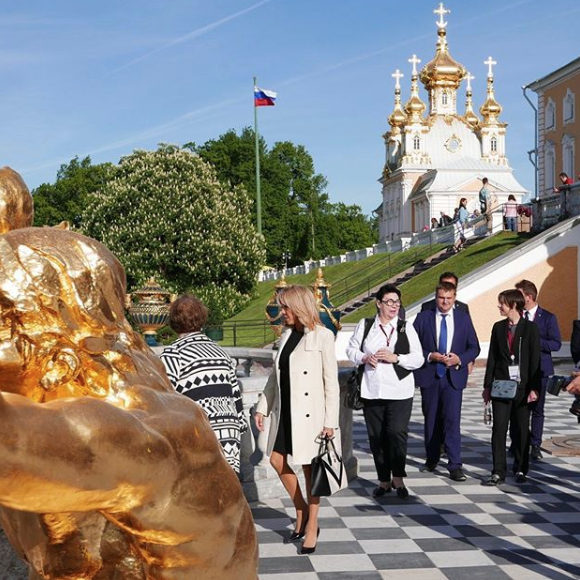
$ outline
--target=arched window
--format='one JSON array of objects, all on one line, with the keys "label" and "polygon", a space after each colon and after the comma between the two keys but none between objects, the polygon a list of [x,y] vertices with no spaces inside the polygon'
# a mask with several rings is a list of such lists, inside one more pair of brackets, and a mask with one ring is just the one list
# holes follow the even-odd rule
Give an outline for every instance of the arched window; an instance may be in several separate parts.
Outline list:
[{"label": "arched window", "polygon": [[443,91],[441,97],[441,102],[443,106],[447,106],[448,104],[448,95],[446,91]]},{"label": "arched window", "polygon": [[575,167],[574,159],[575,155],[575,146],[574,137],[568,134],[565,134],[562,139],[562,169],[569,177],[574,177],[575,173],[574,167]]},{"label": "arched window", "polygon": [[415,135],[413,138],[413,149],[416,151],[420,150],[421,144],[419,135]]},{"label": "arched window", "polygon": [[575,95],[568,89],[566,95],[563,100],[563,119],[565,125],[574,121],[575,113]]},{"label": "arched window", "polygon": [[555,129],[555,120],[556,116],[555,109],[555,105],[554,101],[550,98],[546,106],[545,111],[545,129],[550,130]]},{"label": "arched window", "polygon": [[546,141],[544,156],[544,173],[545,189],[547,192],[551,192],[554,186],[555,182],[555,173],[556,169],[555,164],[555,148],[554,143],[550,140]]},{"label": "arched window", "polygon": [[492,136],[490,142],[490,148],[491,152],[497,152],[497,144],[498,146],[497,138],[494,136]]}]

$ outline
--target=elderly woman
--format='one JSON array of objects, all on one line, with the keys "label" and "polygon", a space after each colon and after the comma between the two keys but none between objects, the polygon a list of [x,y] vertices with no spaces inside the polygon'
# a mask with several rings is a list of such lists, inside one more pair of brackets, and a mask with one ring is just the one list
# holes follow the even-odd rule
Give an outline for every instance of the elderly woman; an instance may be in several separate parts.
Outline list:
[{"label": "elderly woman", "polygon": [[243,411],[240,387],[236,376],[235,363],[221,347],[201,332],[207,321],[208,310],[201,300],[191,295],[183,295],[171,304],[169,316],[169,325],[179,336],[175,342],[164,349],[161,355],[168,376],[175,390],[197,402],[204,410],[217,437],[222,446],[226,460],[238,474],[240,469],[240,436],[248,427]]},{"label": "elderly woman", "polygon": [[[501,292],[498,296],[498,306],[500,313],[505,319],[494,324],[491,335],[484,384],[483,398],[485,402],[492,401],[493,417],[492,439],[493,471],[488,480],[488,485],[496,486],[504,482],[507,470],[506,441],[509,423],[512,423],[514,459],[513,472],[518,483],[525,483],[529,465],[530,425],[530,403],[537,400],[541,381],[540,358],[540,337],[537,325],[522,316],[525,302],[523,295],[519,290],[512,289]],[[492,399],[491,388],[494,380],[510,380],[518,380],[518,385],[514,400]]]},{"label": "elderly woman", "polygon": [[412,371],[421,367],[424,361],[423,351],[415,329],[397,316],[401,307],[401,292],[392,284],[386,284],[379,289],[376,295],[377,314],[365,337],[365,320],[361,320],[354,332],[347,348],[347,356],[353,363],[365,365],[361,386],[361,395],[364,405],[363,410],[370,444],[380,485],[373,491],[373,497],[381,497],[395,488],[398,498],[405,499],[410,495],[404,484],[408,434],[408,427],[411,415],[415,385]]},{"label": "elderly woman", "polygon": [[[269,415],[271,419],[267,452],[270,456],[270,462],[278,474],[296,509],[296,529],[284,542],[286,543],[304,538],[301,554],[311,554],[315,551],[319,530],[318,525],[319,497],[312,495],[310,489],[311,461],[318,453],[320,438],[327,436],[332,439],[338,426],[339,404],[338,373],[333,333],[322,325],[315,300],[311,291],[306,286],[290,286],[279,292],[278,301],[285,319],[286,330],[281,337],[279,350],[275,363],[275,371],[271,375],[256,409],[255,420],[258,430],[264,430],[264,417]],[[288,463],[289,454],[295,463],[301,464],[305,475],[307,501],[305,500],[296,475]]]}]

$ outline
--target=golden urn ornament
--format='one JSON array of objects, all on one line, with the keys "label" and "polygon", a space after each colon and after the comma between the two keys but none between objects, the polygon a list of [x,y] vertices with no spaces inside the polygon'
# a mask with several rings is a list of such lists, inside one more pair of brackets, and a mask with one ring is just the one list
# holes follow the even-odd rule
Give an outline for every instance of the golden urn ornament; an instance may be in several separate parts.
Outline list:
[{"label": "golden urn ornament", "polygon": [[168,323],[170,304],[175,300],[175,296],[161,287],[152,277],[145,286],[127,295],[127,299],[126,306],[130,317],[139,327],[143,333],[147,344],[150,346],[157,346],[158,344],[155,337],[158,330]]},{"label": "golden urn ornament", "polygon": [[342,327],[340,323],[341,310],[330,303],[330,296],[329,292],[331,285],[324,280],[322,268],[318,268],[316,281],[312,285],[314,297],[317,303],[321,320],[324,325],[336,335]]},{"label": "golden urn ornament", "polygon": [[285,279],[285,275],[283,274],[280,280],[276,285],[273,293],[266,307],[265,312],[267,320],[270,322],[272,328],[278,339],[281,335],[284,327],[284,322],[281,309],[278,302],[278,295],[282,289],[286,288],[288,285]]}]

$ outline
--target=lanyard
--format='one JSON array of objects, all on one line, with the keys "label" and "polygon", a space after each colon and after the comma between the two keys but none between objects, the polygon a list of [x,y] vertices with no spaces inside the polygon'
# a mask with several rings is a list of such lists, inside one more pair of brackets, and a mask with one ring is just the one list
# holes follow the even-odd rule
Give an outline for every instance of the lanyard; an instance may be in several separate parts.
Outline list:
[{"label": "lanyard", "polygon": [[394,327],[391,327],[391,330],[389,335],[387,337],[387,334],[384,329],[383,325],[380,324],[379,326],[381,330],[385,336],[387,340],[387,347],[391,346],[390,345],[390,342],[392,338],[394,331]]}]

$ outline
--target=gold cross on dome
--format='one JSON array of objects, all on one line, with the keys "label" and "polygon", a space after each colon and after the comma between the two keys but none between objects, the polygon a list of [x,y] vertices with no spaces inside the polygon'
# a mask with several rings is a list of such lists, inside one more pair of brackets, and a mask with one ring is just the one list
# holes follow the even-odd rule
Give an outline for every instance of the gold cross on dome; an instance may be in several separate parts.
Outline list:
[{"label": "gold cross on dome", "polygon": [[417,64],[421,63],[421,60],[417,58],[418,57],[414,54],[413,53],[412,58],[408,59],[408,62],[412,64],[413,67],[412,72],[413,76],[417,76]]},{"label": "gold cross on dome", "polygon": [[493,60],[491,56],[487,57],[489,58],[482,64],[488,65],[489,69],[488,70],[488,78],[493,78],[493,72],[492,67],[497,64],[497,62]]},{"label": "gold cross on dome", "polygon": [[443,3],[439,3],[439,8],[433,11],[435,15],[436,14],[439,15],[439,20],[437,24],[439,28],[445,28],[448,22],[444,20],[444,16],[451,13],[451,10],[447,9],[445,9]]},{"label": "gold cross on dome", "polygon": [[467,90],[469,91],[473,90],[471,88],[471,81],[475,79],[475,77],[468,72],[465,78],[467,81]]},{"label": "gold cross on dome", "polygon": [[404,77],[404,76],[400,71],[399,69],[396,69],[395,73],[394,73],[391,75],[394,79],[395,77],[395,87],[396,89],[400,89],[400,79]]}]

